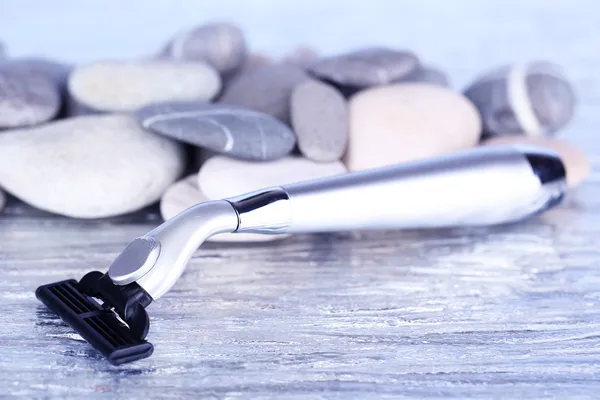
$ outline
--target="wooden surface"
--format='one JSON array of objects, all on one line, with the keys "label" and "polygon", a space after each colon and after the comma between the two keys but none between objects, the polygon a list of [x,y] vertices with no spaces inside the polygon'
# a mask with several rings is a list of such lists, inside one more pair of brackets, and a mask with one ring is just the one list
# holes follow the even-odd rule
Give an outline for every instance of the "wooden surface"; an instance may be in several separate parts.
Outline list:
[{"label": "wooden surface", "polygon": [[[86,398],[92,395],[107,398],[146,399],[151,398],[357,398],[595,398],[600,392],[600,183],[595,173],[587,184],[569,195],[563,207],[521,224],[489,229],[298,236],[277,244],[255,246],[203,245],[174,289],[148,309],[152,318],[149,339],[156,346],[152,358],[116,368],[110,365],[33,297],[37,285],[67,278],[78,278],[91,269],[105,269],[130,240],[155,226],[156,220],[144,223],[72,221],[60,218],[16,216],[20,208],[11,207],[0,221],[0,398]],[[547,2],[508,1],[487,3],[466,1],[448,8],[406,6],[406,12],[380,13],[382,24],[406,32],[402,17],[419,33],[445,21],[441,40],[417,35],[408,40],[464,82],[478,70],[511,60],[545,58],[564,63],[576,82],[580,100],[576,119],[562,135],[587,149],[597,168],[600,85],[600,26],[597,22],[598,7],[595,1]],[[338,19],[339,26],[358,26],[347,14]],[[451,15],[468,15],[458,22]]]},{"label": "wooden surface", "polygon": [[384,232],[365,235],[299,236],[280,243],[256,247],[206,245],[199,251],[174,289],[148,309],[152,318],[149,340],[157,346],[152,358],[120,367],[111,366],[33,297],[36,286],[69,277],[78,278],[91,269],[104,269],[131,239],[149,229],[147,225],[90,223],[58,220],[5,219],[0,226],[0,303],[0,391],[29,398],[42,395],[83,397],[99,391],[138,399],[153,394],[175,398],[277,397],[282,398],[375,398],[403,396],[430,397],[560,397],[577,394],[590,395],[600,390],[600,339],[598,246],[599,222],[593,188],[571,198],[566,206],[543,217],[517,226],[478,230],[450,230],[435,232]]}]

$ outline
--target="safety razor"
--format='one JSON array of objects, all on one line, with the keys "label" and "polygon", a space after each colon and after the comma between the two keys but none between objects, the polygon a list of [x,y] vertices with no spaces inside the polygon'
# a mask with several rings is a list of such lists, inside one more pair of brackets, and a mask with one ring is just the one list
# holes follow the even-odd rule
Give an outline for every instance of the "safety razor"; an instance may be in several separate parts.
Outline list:
[{"label": "safety razor", "polygon": [[115,365],[151,356],[154,346],[145,340],[149,330],[149,318],[145,308],[166,293],[180,277],[193,254],[204,240],[213,235],[240,232],[266,234],[279,234],[394,229],[483,226],[511,223],[541,212],[559,203],[566,189],[565,169],[557,154],[549,150],[533,147],[510,146],[480,148],[426,160],[343,174],[331,177],[267,188],[231,198],[194,205],[143,236],[134,239],[113,262],[106,273],[95,271],[88,273],[79,281],[71,279],[38,287],[36,294],[38,298]]}]

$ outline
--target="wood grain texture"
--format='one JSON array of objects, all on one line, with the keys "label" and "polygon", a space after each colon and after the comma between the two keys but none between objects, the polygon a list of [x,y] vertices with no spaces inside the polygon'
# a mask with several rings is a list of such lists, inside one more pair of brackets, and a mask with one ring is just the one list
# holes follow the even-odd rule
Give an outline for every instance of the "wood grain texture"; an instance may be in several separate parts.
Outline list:
[{"label": "wood grain texture", "polygon": [[[294,236],[281,242],[246,246],[230,244],[208,244],[200,249],[173,290],[148,308],[152,318],[149,339],[156,346],[152,358],[119,367],[111,366],[34,298],[37,285],[67,278],[78,278],[91,269],[105,269],[130,240],[158,224],[156,217],[87,222],[52,217],[11,205],[0,222],[0,398],[86,398],[93,395],[103,398],[280,398],[284,399],[479,398],[595,398],[600,391],[600,178],[594,171],[590,181],[568,196],[562,207],[520,224],[493,228]],[[478,2],[463,2],[464,21],[450,23],[437,52],[429,51],[434,62],[447,55],[446,63],[461,80],[492,63],[540,56],[564,63],[577,83],[580,104],[576,119],[561,136],[585,148],[597,168],[600,152],[598,136],[600,87],[598,45],[600,27],[592,16],[598,5],[593,0],[558,3],[495,1],[487,9]],[[417,31],[429,17],[438,21],[449,8],[433,8],[428,0],[418,13],[414,2],[407,10]],[[396,27],[400,13],[385,12],[380,22]],[[357,22],[344,13],[337,22],[342,26]],[[434,49],[431,38],[418,37],[425,49]]]}]

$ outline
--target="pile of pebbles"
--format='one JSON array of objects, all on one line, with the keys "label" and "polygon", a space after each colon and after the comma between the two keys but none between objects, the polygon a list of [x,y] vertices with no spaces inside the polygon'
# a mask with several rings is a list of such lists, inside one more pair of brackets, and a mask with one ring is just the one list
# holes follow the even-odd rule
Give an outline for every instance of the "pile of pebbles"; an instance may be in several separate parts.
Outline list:
[{"label": "pile of pebbles", "polygon": [[[197,202],[230,196],[265,187],[438,156],[477,146],[489,146],[511,143],[526,143],[555,149],[566,162],[569,186],[573,188],[585,181],[591,167],[584,153],[570,143],[554,138],[573,118],[576,101],[573,87],[559,65],[542,61],[503,66],[480,75],[466,88],[456,91],[443,71],[426,63],[411,51],[376,47],[326,57],[309,48],[300,48],[278,60],[250,52],[242,31],[230,23],[212,23],[179,32],[153,56],[137,60],[102,60],[82,65],[69,65],[42,58],[11,58],[5,50],[0,50],[0,188],[38,209],[74,218],[93,219],[124,215],[160,201],[161,214],[165,220]],[[274,238],[254,235],[239,235],[237,240],[266,240]],[[235,240],[232,235],[221,235],[218,240]],[[0,209],[5,197],[0,191]]]}]

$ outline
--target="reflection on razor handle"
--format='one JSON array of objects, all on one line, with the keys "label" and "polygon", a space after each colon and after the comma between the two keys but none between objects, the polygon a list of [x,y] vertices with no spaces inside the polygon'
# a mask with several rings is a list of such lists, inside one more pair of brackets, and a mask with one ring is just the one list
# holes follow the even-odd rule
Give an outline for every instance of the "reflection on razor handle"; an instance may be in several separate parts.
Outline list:
[{"label": "reflection on razor handle", "polygon": [[[104,309],[114,309],[141,341],[135,345],[127,343],[107,348],[103,341],[106,335],[121,335],[116,327],[112,330],[102,326],[90,330],[88,322],[81,322],[69,314],[69,304],[56,307],[62,301],[48,290],[49,284],[37,290],[38,298],[58,313],[92,344],[116,364],[149,356],[148,343],[143,340],[149,328],[145,307],[168,291],[182,274],[191,256],[203,241],[214,234],[244,232],[268,234],[339,231],[447,227],[490,225],[513,222],[542,211],[560,202],[566,187],[564,166],[556,154],[548,150],[529,147],[493,147],[471,150],[433,159],[345,174],[337,176],[265,189],[227,199],[202,203],[189,208],[145,235],[134,240],[115,260],[105,275],[96,272],[93,279],[86,276],[79,284],[69,281],[69,290],[79,290],[82,298],[90,294],[105,301]],[[52,285],[65,285],[65,281]],[[75,301],[69,296],[67,303]],[[95,336],[95,329],[102,332]],[[123,346],[130,346],[124,353]]]}]

